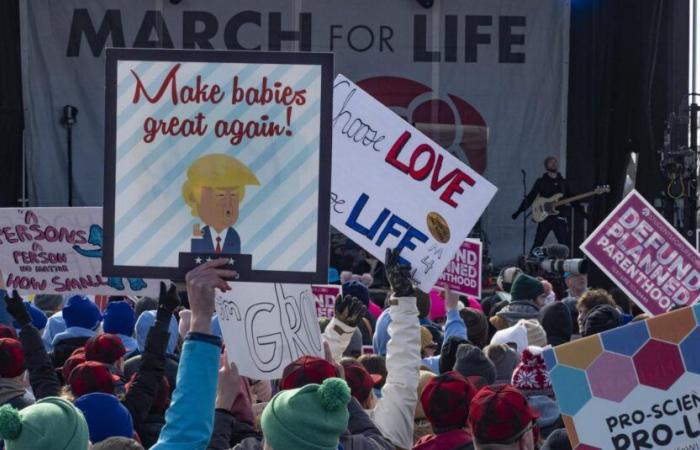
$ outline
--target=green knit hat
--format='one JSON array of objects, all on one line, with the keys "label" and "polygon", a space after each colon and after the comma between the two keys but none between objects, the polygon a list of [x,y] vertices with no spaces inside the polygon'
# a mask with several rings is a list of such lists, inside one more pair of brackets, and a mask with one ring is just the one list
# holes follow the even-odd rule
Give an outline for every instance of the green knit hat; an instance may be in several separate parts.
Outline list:
[{"label": "green knit hat", "polygon": [[348,428],[349,414],[347,405],[351,397],[351,391],[344,379],[336,378],[329,378],[324,380],[322,385],[309,384],[297,389],[285,390],[278,393],[263,410],[261,422],[264,437],[273,449],[298,450],[337,450],[339,437]]},{"label": "green knit hat", "polygon": [[7,404],[0,407],[0,438],[4,440],[6,450],[16,450],[35,449],[50,450],[54,449],[67,450],[87,450],[89,435],[87,424],[81,412],[69,402],[61,398],[55,397],[47,397],[19,411]]},{"label": "green knit hat", "polygon": [[515,280],[512,286],[511,291],[512,301],[522,300],[533,300],[544,293],[544,286],[540,281],[533,277],[525,274],[520,274]]}]

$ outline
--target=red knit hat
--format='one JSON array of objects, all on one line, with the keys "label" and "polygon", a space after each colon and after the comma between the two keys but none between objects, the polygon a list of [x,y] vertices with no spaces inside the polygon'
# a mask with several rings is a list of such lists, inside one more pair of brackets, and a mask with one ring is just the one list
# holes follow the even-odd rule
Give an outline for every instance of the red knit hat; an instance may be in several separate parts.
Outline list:
[{"label": "red knit hat", "polygon": [[18,340],[11,338],[0,338],[0,378],[13,378],[22,374],[25,370],[25,355],[20,342]]},{"label": "red knit hat", "polygon": [[464,427],[469,416],[469,406],[477,391],[473,384],[458,372],[450,371],[433,378],[426,385],[421,396],[420,401],[426,416],[436,433]]},{"label": "red knit hat", "polygon": [[374,374],[370,374],[364,366],[359,363],[352,363],[344,366],[345,379],[351,390],[352,396],[356,398],[361,403],[367,400],[369,397],[374,385],[382,381],[383,377],[380,375]]},{"label": "red knit hat", "polygon": [[299,388],[311,383],[316,384],[322,384],[324,380],[328,378],[337,377],[336,369],[326,360],[318,357],[310,356],[302,356],[288,365],[284,370],[280,385],[282,390]]},{"label": "red knit hat", "polygon": [[74,368],[83,363],[87,361],[86,360],[84,353],[79,354],[75,354],[71,356],[65,361],[63,366],[61,370],[64,381],[69,380],[70,374]]},{"label": "red knit hat", "polygon": [[88,339],[84,346],[86,359],[89,361],[98,361],[107,364],[113,364],[126,354],[126,350],[119,335],[111,334],[99,334]]},{"label": "red knit hat", "polygon": [[120,381],[119,376],[112,374],[106,364],[95,361],[88,361],[78,365],[71,371],[68,381],[73,395],[77,398],[88,393],[99,392],[114,394],[115,388],[115,384]]},{"label": "red knit hat", "polygon": [[496,443],[501,444],[509,444],[515,442],[528,430],[530,425],[535,423],[538,415],[529,405],[526,397],[517,389],[510,385],[504,385],[487,386],[481,389],[472,400],[469,412],[469,424],[475,441],[482,444]]},{"label": "red knit hat", "polygon": [[554,394],[550,379],[543,356],[540,352],[529,347],[522,352],[520,361],[513,372],[511,384],[516,387],[527,396],[540,395],[553,396]]},{"label": "red knit hat", "polygon": [[17,337],[16,330],[12,327],[2,324],[0,324],[0,338],[8,338],[17,339]]}]

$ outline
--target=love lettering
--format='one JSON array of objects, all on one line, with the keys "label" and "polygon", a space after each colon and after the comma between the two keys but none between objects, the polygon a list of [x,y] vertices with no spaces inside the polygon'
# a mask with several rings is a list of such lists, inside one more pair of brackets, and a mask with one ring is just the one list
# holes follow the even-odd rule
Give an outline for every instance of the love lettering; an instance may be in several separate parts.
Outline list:
[{"label": "love lettering", "polygon": [[417,181],[423,181],[430,178],[430,188],[433,192],[443,189],[439,199],[454,208],[458,208],[458,203],[453,199],[453,195],[460,195],[464,193],[464,182],[469,186],[474,186],[475,180],[457,168],[446,174],[442,174],[443,155],[438,153],[429,145],[425,143],[420,144],[413,149],[407,163],[399,160],[400,155],[411,137],[411,132],[405,131],[395,142],[385,157],[385,161],[400,171],[410,176]]}]

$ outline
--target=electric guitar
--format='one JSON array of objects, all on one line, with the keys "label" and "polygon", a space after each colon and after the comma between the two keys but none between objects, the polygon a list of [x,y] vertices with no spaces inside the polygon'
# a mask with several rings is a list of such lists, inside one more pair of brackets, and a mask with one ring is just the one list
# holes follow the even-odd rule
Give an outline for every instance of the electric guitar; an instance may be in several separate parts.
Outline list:
[{"label": "electric guitar", "polygon": [[538,195],[531,207],[533,221],[538,223],[543,221],[549,217],[554,215],[558,215],[559,212],[557,208],[588,197],[605,194],[610,192],[610,185],[603,185],[595,188],[595,190],[568,198],[562,199],[563,194],[559,193],[547,198]]}]

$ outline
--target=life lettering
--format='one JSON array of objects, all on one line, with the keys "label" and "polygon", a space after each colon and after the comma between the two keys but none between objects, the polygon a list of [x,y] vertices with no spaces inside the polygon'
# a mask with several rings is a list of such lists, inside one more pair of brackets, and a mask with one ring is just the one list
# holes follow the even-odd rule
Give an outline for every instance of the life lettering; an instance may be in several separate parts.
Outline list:
[{"label": "life lettering", "polygon": [[[474,179],[457,168],[444,175],[441,173],[444,159],[443,155],[436,152],[430,145],[423,143],[415,147],[411,153],[408,163],[401,162],[398,158],[411,137],[411,132],[405,131],[395,142],[385,157],[385,161],[400,171],[410,176],[417,181],[423,181],[430,177],[430,189],[435,192],[443,188],[440,197],[441,201],[454,208],[458,208],[458,203],[452,196],[464,194],[464,183],[471,187],[475,185]],[[427,159],[422,156],[427,154]]]}]

